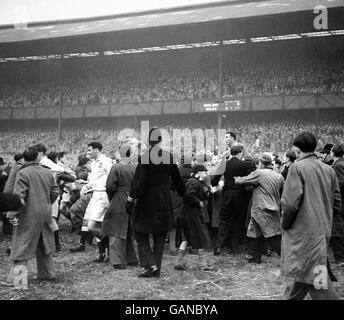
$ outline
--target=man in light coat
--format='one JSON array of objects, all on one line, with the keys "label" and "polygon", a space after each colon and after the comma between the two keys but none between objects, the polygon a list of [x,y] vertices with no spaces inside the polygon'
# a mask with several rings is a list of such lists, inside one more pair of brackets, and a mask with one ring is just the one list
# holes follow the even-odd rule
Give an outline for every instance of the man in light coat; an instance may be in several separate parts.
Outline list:
[{"label": "man in light coat", "polygon": [[37,261],[37,278],[47,280],[51,280],[56,277],[52,254],[55,248],[53,231],[51,227],[52,219],[52,204],[58,197],[59,191],[53,175],[50,170],[40,166],[37,160],[38,154],[36,148],[28,148],[24,153],[24,159],[26,162],[23,166],[17,173],[14,188],[14,194],[18,194],[24,205],[23,209],[14,214],[9,218],[18,220],[15,228],[10,259],[14,262],[6,282],[13,285],[16,277],[15,266],[21,266],[26,267],[29,259],[36,257]]},{"label": "man in light coat", "polygon": [[278,173],[273,170],[272,158],[269,153],[264,153],[260,159],[260,169],[254,171],[245,177],[235,177],[235,183],[241,185],[252,185],[254,186],[252,198],[251,217],[247,232],[247,236],[254,239],[253,255],[247,262],[260,263],[264,244],[264,238],[266,238],[271,248],[274,249],[280,256],[281,246],[280,208],[280,199],[283,189],[284,179],[281,174]]},{"label": "man in light coat", "polygon": [[312,299],[324,300],[329,299],[338,299],[338,296],[329,278],[327,266],[327,255],[331,232],[333,214],[339,214],[341,209],[341,201],[337,177],[335,171],[329,166],[318,160],[314,152],[317,145],[317,141],[313,133],[305,132],[298,135],[293,142],[297,158],[296,162],[290,166],[281,201],[282,209],[282,239],[281,264],[282,274],[289,280],[285,293],[285,299],[302,299],[309,293]]}]

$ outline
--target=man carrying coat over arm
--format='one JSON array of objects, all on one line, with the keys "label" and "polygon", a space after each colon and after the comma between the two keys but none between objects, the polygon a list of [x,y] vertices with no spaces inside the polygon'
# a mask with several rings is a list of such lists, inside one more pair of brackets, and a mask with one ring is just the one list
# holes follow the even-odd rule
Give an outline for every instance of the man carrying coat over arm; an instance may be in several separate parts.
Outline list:
[{"label": "man carrying coat over arm", "polygon": [[[138,250],[140,265],[145,268],[139,277],[160,277],[161,263],[167,234],[173,227],[173,219],[171,193],[172,186],[176,189],[179,195],[183,196],[185,191],[185,187],[180,175],[177,165],[173,163],[173,158],[171,154],[163,150],[160,145],[162,140],[161,131],[156,128],[152,128],[149,132],[149,143],[150,147],[139,159],[131,187],[130,196],[128,197],[127,210],[130,215],[132,211],[133,228],[135,232],[135,236],[138,246]],[[153,248],[150,247],[149,234],[152,234],[153,240]]]},{"label": "man carrying coat over arm", "polygon": [[281,201],[282,211],[282,227],[281,270],[283,275],[292,282],[287,286],[285,293],[285,299],[302,299],[309,293],[312,299],[322,300],[339,299],[329,277],[329,271],[327,267],[327,255],[331,232],[333,214],[339,214],[341,209],[341,201],[338,182],[335,171],[329,166],[318,160],[314,152],[318,142],[312,133],[305,132],[298,135],[293,142],[297,158],[296,162],[290,166]]}]

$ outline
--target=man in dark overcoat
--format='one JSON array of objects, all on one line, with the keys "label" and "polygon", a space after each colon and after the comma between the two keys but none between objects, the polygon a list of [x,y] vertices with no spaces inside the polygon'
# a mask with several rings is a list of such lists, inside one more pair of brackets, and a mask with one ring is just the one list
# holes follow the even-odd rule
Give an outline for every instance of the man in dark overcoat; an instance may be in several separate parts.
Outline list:
[{"label": "man in dark overcoat", "polygon": [[[180,175],[177,165],[173,163],[173,158],[170,152],[162,150],[160,145],[162,138],[160,130],[156,128],[152,128],[149,133],[149,140],[150,148],[143,154],[139,157],[139,161],[131,188],[130,195],[128,198],[127,210],[129,213],[133,210],[133,226],[138,247],[138,251],[140,264],[145,269],[138,277],[160,277],[161,263],[167,233],[173,228],[173,218],[171,194],[171,189],[175,188],[181,197],[184,195],[185,187]],[[153,248],[150,247],[149,234],[152,234],[153,242]],[[132,207],[135,199],[135,207]]]},{"label": "man in dark overcoat", "polygon": [[222,247],[228,235],[230,236],[231,242],[231,249],[234,251],[237,247],[239,238],[245,238],[245,220],[246,216],[245,203],[245,191],[244,187],[236,184],[235,183],[234,177],[243,177],[248,175],[251,167],[250,163],[241,160],[243,153],[243,147],[239,145],[235,145],[230,150],[231,158],[220,165],[211,182],[212,186],[216,186],[219,182],[223,174],[224,177],[224,185],[222,193],[222,198],[220,218],[220,224],[218,230],[216,242],[214,251],[214,255],[219,255]]},{"label": "man in dark overcoat", "polygon": [[120,162],[113,165],[108,176],[106,184],[106,190],[110,203],[109,207],[105,214],[101,232],[104,237],[109,236],[109,252],[110,262],[114,269],[125,269],[126,265],[138,265],[138,261],[136,251],[136,245],[133,237],[133,233],[131,219],[126,210],[126,204],[132,182],[134,177],[136,166],[130,161],[130,149],[121,148],[119,152],[121,157]]},{"label": "man in dark overcoat", "polygon": [[13,284],[16,277],[15,272],[15,268],[17,265],[26,267],[29,259],[36,257],[37,261],[37,279],[53,280],[56,276],[52,255],[55,249],[54,236],[52,228],[52,204],[58,197],[59,191],[53,175],[50,170],[40,166],[37,160],[38,153],[35,148],[28,148],[24,153],[24,159],[26,162],[17,173],[14,188],[14,194],[18,195],[25,205],[20,211],[14,213],[9,218],[18,220],[14,233],[10,258],[14,262],[7,279],[7,283]]}]

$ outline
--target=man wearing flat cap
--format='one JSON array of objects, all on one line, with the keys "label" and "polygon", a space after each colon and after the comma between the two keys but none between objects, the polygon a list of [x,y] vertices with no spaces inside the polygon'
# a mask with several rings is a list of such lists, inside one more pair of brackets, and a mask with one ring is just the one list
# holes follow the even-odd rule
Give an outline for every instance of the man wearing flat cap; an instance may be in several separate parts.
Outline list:
[{"label": "man wearing flat cap", "polygon": [[243,185],[249,185],[254,186],[252,198],[251,217],[247,232],[247,237],[255,239],[254,243],[253,254],[251,258],[249,258],[249,262],[260,263],[264,244],[264,237],[268,242],[270,247],[276,251],[280,256],[281,246],[280,208],[280,202],[284,181],[283,176],[273,170],[272,158],[269,153],[263,153],[260,159],[260,167],[258,170],[251,172],[247,177],[235,177],[236,184]]}]

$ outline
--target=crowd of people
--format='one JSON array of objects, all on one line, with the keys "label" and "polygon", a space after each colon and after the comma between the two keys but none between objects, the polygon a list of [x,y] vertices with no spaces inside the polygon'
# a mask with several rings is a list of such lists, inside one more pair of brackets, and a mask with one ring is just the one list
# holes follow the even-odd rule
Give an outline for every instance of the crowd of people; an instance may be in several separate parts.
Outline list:
[{"label": "crowd of people", "polygon": [[[113,158],[115,155],[113,151],[118,149],[126,135],[126,132],[134,133],[134,130],[122,127],[124,129],[108,129],[104,128],[92,129],[77,129],[67,128],[62,131],[62,139],[59,143],[57,136],[57,131],[52,129],[22,129],[0,130],[0,153],[4,159],[8,162],[12,161],[14,155],[21,149],[23,145],[32,145],[39,142],[44,143],[49,150],[56,151],[63,150],[67,152],[71,161],[76,161],[78,155],[85,151],[86,142],[92,140],[98,140],[102,141],[104,148],[104,152],[109,156]],[[245,144],[245,152],[253,157],[266,150],[271,150],[272,152],[281,153],[291,148],[293,139],[300,131],[307,130],[313,132],[317,132],[318,138],[318,143],[317,150],[321,150],[328,140],[334,143],[343,143],[344,129],[341,121],[324,121],[318,122],[317,126],[314,122],[289,121],[261,122],[239,122],[231,123],[230,127],[237,133],[240,138],[241,143]],[[174,129],[186,129],[180,125],[176,127],[170,126],[163,127],[172,134]],[[203,128],[203,124],[199,122],[199,126],[192,122],[190,129],[192,131],[197,128]],[[137,137],[140,132],[135,132]]]},{"label": "crowd of people", "polygon": [[[88,59],[68,59],[63,67],[62,92],[63,105],[67,106],[130,103],[203,99],[217,99],[221,97],[217,60],[213,51],[190,53],[162,53],[158,55],[147,55],[103,57]],[[313,51],[311,56],[298,51],[298,56],[287,57],[283,51],[267,57],[265,52],[253,51],[233,53],[225,51],[223,64],[222,97],[227,97],[325,93],[344,93],[344,62],[340,52],[332,57],[315,56]],[[0,107],[35,107],[58,106],[60,101],[59,63],[52,61],[31,63],[27,62],[21,63],[20,71],[14,66],[4,67],[0,75]],[[1,78],[7,79],[1,84]]]},{"label": "crowd of people", "polygon": [[[176,254],[175,269],[181,271],[190,268],[184,259],[188,249],[197,253],[199,259],[198,268],[210,271],[216,263],[216,257],[226,250],[233,254],[244,251],[249,255],[248,263],[263,263],[262,256],[270,250],[281,256],[281,266],[282,274],[295,280],[284,293],[287,299],[303,299],[308,292],[315,299],[338,298],[331,282],[337,280],[331,269],[327,253],[330,243],[333,249],[335,264],[339,267],[344,265],[344,225],[342,204],[344,197],[344,144],[327,142],[315,153],[319,142],[313,134],[305,131],[297,132],[292,141],[292,148],[279,156],[270,149],[257,152],[257,157],[252,157],[246,150],[244,140],[233,131],[227,131],[224,138],[225,149],[223,153],[210,152],[209,157],[197,158],[197,150],[189,162],[184,154],[175,161],[174,154],[164,150],[163,135],[159,129],[153,128],[149,131],[147,146],[137,140],[133,134],[127,134],[114,151],[115,156],[111,159],[104,152],[103,143],[89,140],[75,162],[69,163],[66,152],[49,151],[41,141],[28,145],[23,153],[15,156],[16,164],[6,168],[1,157],[1,206],[4,232],[13,234],[12,246],[8,251],[13,264],[5,284],[11,286],[15,278],[15,269],[18,265],[26,266],[29,259],[37,257],[37,278],[52,280],[56,277],[52,253],[61,250],[59,235],[59,218],[62,214],[70,221],[71,227],[80,237],[75,247],[70,248],[70,254],[84,251],[88,243],[95,239],[98,246],[98,254],[93,263],[110,262],[114,269],[121,270],[129,266],[142,266],[139,277],[160,277],[166,238],[170,239],[170,254]],[[321,281],[319,289],[315,280],[318,266],[326,268],[326,287]],[[213,248],[214,260],[206,259],[205,251]]]}]

